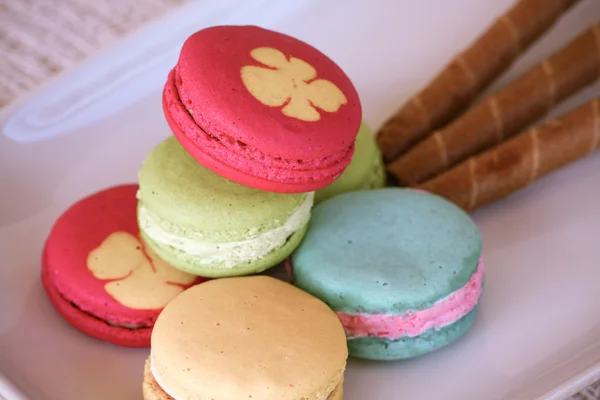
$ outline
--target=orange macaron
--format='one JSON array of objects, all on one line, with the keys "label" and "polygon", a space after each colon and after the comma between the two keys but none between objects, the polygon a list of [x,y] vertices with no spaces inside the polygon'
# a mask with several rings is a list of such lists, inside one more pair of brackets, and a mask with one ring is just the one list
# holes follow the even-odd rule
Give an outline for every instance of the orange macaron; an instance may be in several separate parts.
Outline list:
[{"label": "orange macaron", "polygon": [[342,386],[347,356],[346,337],[339,319],[325,303],[285,282],[266,276],[253,276],[212,280],[189,289],[171,301],[158,318],[152,336],[152,350],[145,369],[143,391],[145,400],[194,399],[331,400],[342,400]]}]

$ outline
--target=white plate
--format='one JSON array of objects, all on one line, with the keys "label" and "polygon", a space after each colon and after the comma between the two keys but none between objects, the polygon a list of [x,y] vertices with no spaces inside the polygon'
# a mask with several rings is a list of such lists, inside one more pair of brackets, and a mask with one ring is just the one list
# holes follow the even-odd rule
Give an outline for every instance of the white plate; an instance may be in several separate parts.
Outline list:
[{"label": "white plate", "polygon": [[[56,80],[23,104],[5,113],[0,143],[0,371],[0,392],[6,399],[71,400],[141,399],[142,364],[149,350],[124,349],[93,340],[69,327],[54,311],[46,299],[39,281],[41,245],[53,221],[68,205],[91,192],[118,183],[135,181],[141,162],[152,147],[169,134],[160,106],[160,88],[185,36],[207,25],[253,23],[288,33],[314,44],[338,62],[355,82],[364,103],[365,119],[375,127],[494,19],[512,4],[512,0],[330,1],[195,1]],[[514,196],[474,214],[483,234],[489,278],[479,316],[472,330],[456,344],[420,359],[393,363],[349,361],[345,389],[345,400],[434,399],[561,399],[600,376],[600,193],[600,153],[596,153],[538,182]],[[526,55],[509,73],[510,78],[558,48],[600,16],[600,1],[584,0]],[[559,113],[600,93],[600,83],[560,107]]]}]

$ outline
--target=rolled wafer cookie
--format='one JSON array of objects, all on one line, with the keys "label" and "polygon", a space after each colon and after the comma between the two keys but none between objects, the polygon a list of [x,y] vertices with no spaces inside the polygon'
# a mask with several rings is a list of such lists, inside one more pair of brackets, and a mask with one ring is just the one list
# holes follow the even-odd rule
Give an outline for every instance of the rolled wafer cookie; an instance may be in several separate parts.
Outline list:
[{"label": "rolled wafer cookie", "polygon": [[377,137],[386,162],[391,162],[409,149],[413,145],[452,120],[468,107],[472,101],[502,73],[507,70],[524,51],[541,36],[572,6],[580,0],[520,0],[514,6],[501,16],[466,49],[445,66],[433,80],[417,94],[406,102],[397,112],[388,119],[380,129]]},{"label": "rolled wafer cookie", "polygon": [[554,108],[557,104],[600,78],[600,21],[582,33],[555,54],[544,60],[497,93],[489,96],[442,129],[436,132],[412,148],[400,158],[388,165],[387,169],[401,184],[408,185],[418,184],[434,177],[464,160],[517,134]]},{"label": "rolled wafer cookie", "polygon": [[443,196],[468,212],[487,204],[506,197],[530,184],[541,177],[565,165],[589,154],[600,146],[600,98],[596,98],[573,110],[561,117],[537,126],[506,142],[477,156],[468,159],[452,169],[416,187]]}]

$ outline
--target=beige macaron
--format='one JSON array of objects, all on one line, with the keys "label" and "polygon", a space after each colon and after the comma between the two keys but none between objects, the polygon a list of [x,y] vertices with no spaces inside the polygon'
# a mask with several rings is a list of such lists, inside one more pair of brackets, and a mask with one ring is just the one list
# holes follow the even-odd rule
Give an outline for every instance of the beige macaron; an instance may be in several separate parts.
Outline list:
[{"label": "beige macaron", "polygon": [[151,342],[152,350],[144,370],[143,395],[145,400],[185,399],[204,400],[341,400],[343,396],[343,378],[348,354],[344,330],[335,313],[323,302],[285,282],[266,276],[252,276],[213,280],[188,289],[169,303],[158,317],[153,330]]}]

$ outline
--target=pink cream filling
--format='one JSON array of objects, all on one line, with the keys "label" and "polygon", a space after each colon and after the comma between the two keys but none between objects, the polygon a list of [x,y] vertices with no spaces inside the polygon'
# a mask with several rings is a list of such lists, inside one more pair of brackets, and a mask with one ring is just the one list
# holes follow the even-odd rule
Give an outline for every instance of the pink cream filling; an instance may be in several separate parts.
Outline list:
[{"label": "pink cream filling", "polygon": [[475,272],[464,286],[442,299],[433,304],[431,308],[415,311],[409,311],[402,315],[382,314],[368,314],[362,313],[356,314],[336,312],[349,338],[373,336],[393,340],[406,336],[411,337],[419,336],[431,328],[438,330],[457,321],[473,310],[477,304],[481,295],[484,276],[484,264],[480,258]]}]

